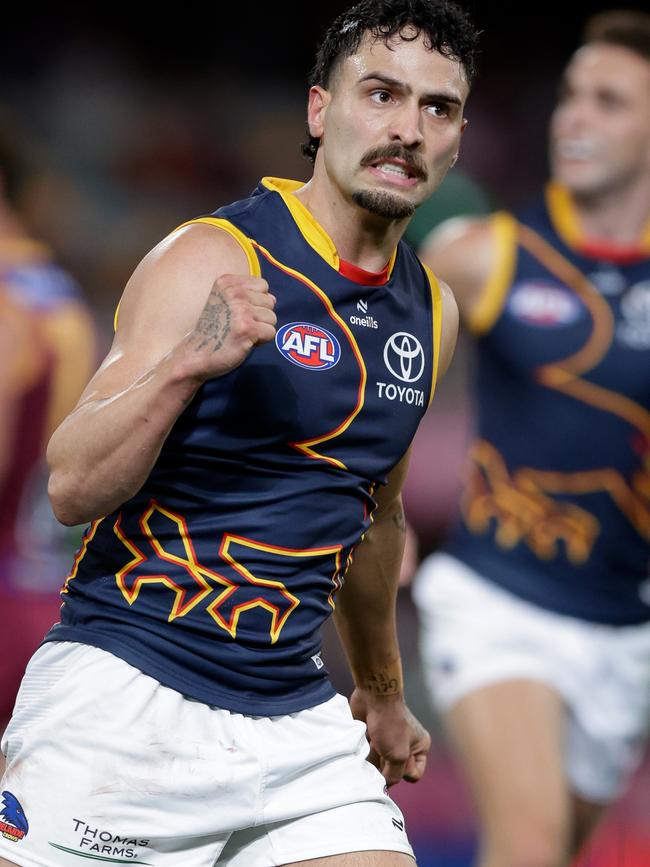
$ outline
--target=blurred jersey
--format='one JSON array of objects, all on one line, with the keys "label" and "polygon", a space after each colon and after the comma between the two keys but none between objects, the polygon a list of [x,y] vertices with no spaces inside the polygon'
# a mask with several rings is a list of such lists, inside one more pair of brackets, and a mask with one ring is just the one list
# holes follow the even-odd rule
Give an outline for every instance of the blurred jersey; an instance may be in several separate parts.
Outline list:
[{"label": "blurred jersey", "polygon": [[47,247],[27,239],[0,241],[0,358],[2,365],[0,380],[0,596],[2,600],[0,639],[0,719],[7,714],[25,663],[58,614],[57,595],[68,568],[70,546],[63,528],[55,520],[47,499],[44,448],[54,428],[73,407],[92,372],[95,359],[94,329],[75,282],[53,262]]},{"label": "blurred jersey", "polygon": [[470,325],[478,334],[477,380],[478,436],[471,452],[471,468],[462,503],[462,519],[446,549],[488,579],[541,607],[590,621],[612,624],[631,624],[650,620],[650,226],[636,246],[625,248],[591,242],[581,236],[570,195],[552,183],[542,201],[515,217],[503,213],[493,216],[499,259]]},{"label": "blurred jersey", "polygon": [[292,192],[302,184],[265,179],[252,196],[203,219],[234,235],[248,256],[251,272],[266,279],[276,299],[277,331],[275,340],[255,348],[241,366],[226,375],[206,381],[173,427],[145,486],[115,512],[91,524],[65,588],[61,622],[47,638],[91,644],[115,654],[159,681],[199,701],[237,712],[267,716],[297,711],[321,703],[334,695],[321,655],[319,627],[335,607],[334,598],[375,508],[374,492],[405,453],[431,398],[436,377],[441,314],[440,291],[407,244],[400,243],[384,272],[375,275],[340,261],[332,241]]}]

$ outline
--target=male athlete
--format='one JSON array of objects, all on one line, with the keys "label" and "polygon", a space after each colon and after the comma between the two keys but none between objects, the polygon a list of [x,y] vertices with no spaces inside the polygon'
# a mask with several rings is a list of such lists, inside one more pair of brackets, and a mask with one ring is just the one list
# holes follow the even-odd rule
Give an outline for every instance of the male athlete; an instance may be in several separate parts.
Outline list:
[{"label": "male athlete", "polygon": [[[56,514],[65,523],[91,522],[63,590],[62,616],[30,664],[5,742],[3,865],[78,865],[81,859],[155,865],[258,867],[288,864],[395,867],[413,864],[402,815],[385,793],[385,785],[421,777],[430,739],[404,705],[394,606],[403,538],[401,490],[410,442],[454,347],[456,325],[454,300],[399,239],[413,211],[435,188],[458,155],[476,35],[464,13],[446,0],[365,0],[333,23],[319,52],[307,108],[314,176],[307,184],[265,178],[252,196],[177,230],[146,256],[129,281],[119,308],[114,346],[75,409],[49,442],[50,492]],[[319,626],[333,610],[357,686],[349,704],[329,684],[320,651]],[[366,728],[376,766],[367,762]]]},{"label": "male athlete", "polygon": [[76,282],[54,262],[51,249],[30,237],[24,214],[24,198],[37,170],[31,146],[8,111],[0,110],[0,733],[4,730],[12,711],[19,684],[30,656],[59,616],[61,572],[66,569],[69,556],[64,529],[53,518],[47,497],[46,444],[54,429],[73,408],[96,364],[93,325]]},{"label": "male athlete", "polygon": [[607,804],[620,793],[637,761],[650,713],[650,71],[650,17],[642,13],[611,12],[595,16],[588,25],[585,42],[568,64],[549,132],[552,178],[543,199],[517,216],[501,213],[488,220],[447,224],[427,243],[424,259],[454,287],[464,321],[477,338],[478,429],[459,523],[444,551],[423,564],[415,589],[423,626],[422,644],[431,684],[473,788],[484,830],[481,867],[561,867],[582,843]]}]

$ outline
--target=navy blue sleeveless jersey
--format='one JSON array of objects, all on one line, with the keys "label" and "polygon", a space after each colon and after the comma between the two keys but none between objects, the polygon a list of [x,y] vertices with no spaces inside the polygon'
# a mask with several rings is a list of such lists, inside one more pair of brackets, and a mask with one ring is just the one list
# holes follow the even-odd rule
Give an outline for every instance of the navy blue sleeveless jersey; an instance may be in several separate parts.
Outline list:
[{"label": "navy blue sleeveless jersey", "polygon": [[251,272],[265,278],[276,298],[277,330],[276,340],[256,348],[238,369],[205,383],[174,426],[143,489],[117,511],[90,525],[64,588],[61,625],[54,626],[47,639],[79,641],[105,649],[177,691],[208,704],[247,714],[272,715],[294,712],[329,699],[334,693],[320,654],[319,627],[332,611],[354,550],[371,521],[374,491],[405,453],[430,400],[435,382],[440,328],[440,291],[407,244],[399,243],[382,285],[372,285],[374,276],[339,262],[333,243],[292,192],[299,183],[265,179],[251,196],[202,219],[236,236],[249,257]]},{"label": "navy blue sleeveless jersey", "polygon": [[589,621],[623,625],[650,620],[650,232],[633,248],[621,250],[581,238],[571,198],[564,189],[550,184],[545,198],[515,218],[503,213],[493,217],[500,262],[484,294],[473,323],[479,333],[476,393],[478,436],[471,451],[469,476],[462,502],[461,518],[447,550],[494,583],[541,607]]}]

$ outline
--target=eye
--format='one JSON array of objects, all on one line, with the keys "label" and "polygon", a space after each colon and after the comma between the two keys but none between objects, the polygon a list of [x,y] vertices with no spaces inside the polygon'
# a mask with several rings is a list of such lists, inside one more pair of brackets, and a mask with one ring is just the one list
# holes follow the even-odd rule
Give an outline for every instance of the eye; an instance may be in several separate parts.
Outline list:
[{"label": "eye", "polygon": [[442,103],[432,103],[427,106],[427,112],[431,114],[435,117],[444,118],[449,116],[449,108],[446,104]]},{"label": "eye", "polygon": [[388,104],[392,100],[392,96],[390,92],[384,89],[376,90],[371,93],[370,97],[375,103],[380,104]]},{"label": "eye", "polygon": [[624,105],[624,101],[619,94],[609,91],[604,90],[597,93],[597,101],[598,105],[607,111],[621,109]]}]

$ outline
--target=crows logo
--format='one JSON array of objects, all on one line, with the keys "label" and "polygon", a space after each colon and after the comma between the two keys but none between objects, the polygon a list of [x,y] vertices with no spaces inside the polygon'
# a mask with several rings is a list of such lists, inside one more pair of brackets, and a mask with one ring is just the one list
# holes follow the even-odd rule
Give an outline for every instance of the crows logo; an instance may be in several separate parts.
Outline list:
[{"label": "crows logo", "polygon": [[2,805],[0,809],[0,831],[3,837],[15,841],[20,841],[28,834],[29,826],[24,811],[17,798],[10,792],[6,790],[2,792]]}]

